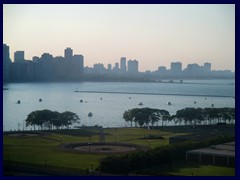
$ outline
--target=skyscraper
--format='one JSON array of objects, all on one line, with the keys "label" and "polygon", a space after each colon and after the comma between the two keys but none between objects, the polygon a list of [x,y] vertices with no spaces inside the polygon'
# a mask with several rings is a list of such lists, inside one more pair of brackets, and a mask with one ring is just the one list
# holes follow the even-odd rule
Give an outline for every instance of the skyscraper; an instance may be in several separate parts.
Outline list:
[{"label": "skyscraper", "polygon": [[16,51],[14,54],[14,62],[17,63],[24,63],[25,62],[24,55],[24,51]]},{"label": "skyscraper", "polygon": [[128,71],[130,74],[134,74],[138,73],[138,61],[136,60],[129,60],[128,63]]},{"label": "skyscraper", "polygon": [[121,73],[125,73],[126,71],[126,57],[121,57],[120,62],[120,69]]},{"label": "skyscraper", "polygon": [[211,71],[211,63],[206,62],[205,64],[204,62],[204,71],[209,72]]},{"label": "skyscraper", "polygon": [[68,47],[68,48],[65,49],[64,54],[65,60],[70,61],[72,60],[73,54],[73,50],[72,49]]},{"label": "skyscraper", "polygon": [[180,62],[172,62],[171,65],[171,74],[174,75],[180,75],[180,74],[182,71],[182,63]]},{"label": "skyscraper", "polygon": [[10,72],[10,65],[11,63],[9,50],[9,46],[8,46],[5,44],[3,44],[3,81],[5,81],[9,80]]},{"label": "skyscraper", "polygon": [[78,77],[78,76],[83,74],[84,64],[84,56],[82,55],[74,55],[72,58],[73,61],[72,64],[73,62],[72,66],[72,70],[76,71],[74,72],[74,76]]},{"label": "skyscraper", "polygon": [[112,65],[110,64],[107,65],[107,70],[110,71],[112,70]]}]

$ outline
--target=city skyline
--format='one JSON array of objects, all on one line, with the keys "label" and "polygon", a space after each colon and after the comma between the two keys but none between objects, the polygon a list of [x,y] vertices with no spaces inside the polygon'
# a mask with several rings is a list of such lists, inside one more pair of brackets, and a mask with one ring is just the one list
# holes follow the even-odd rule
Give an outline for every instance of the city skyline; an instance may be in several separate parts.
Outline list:
[{"label": "city skyline", "polygon": [[10,47],[3,43],[3,80],[6,81],[54,81],[84,81],[88,80],[101,81],[151,81],[158,82],[162,79],[171,78],[181,79],[190,78],[234,78],[235,71],[234,73],[229,70],[212,70],[212,64],[208,62],[204,62],[203,66],[196,63],[188,64],[186,68],[183,69],[182,62],[171,62],[171,68],[167,70],[166,66],[160,66],[154,71],[147,71],[143,72],[139,71],[139,66],[140,62],[136,59],[127,61],[127,57],[122,57],[113,65],[108,63],[107,68],[101,62],[95,63],[92,67],[84,66],[84,55],[80,54],[74,54],[72,47],[67,47],[64,50],[64,56],[53,56],[52,54],[44,52],[40,57],[35,56],[30,60],[25,60],[25,51],[16,51],[14,54],[14,61],[12,62],[10,58]]},{"label": "city skyline", "polygon": [[183,68],[192,63],[202,64],[204,62],[211,62],[213,70],[219,70],[228,69],[235,72],[235,5],[3,5],[3,41],[10,46],[10,56],[13,61],[14,52],[24,50],[26,59],[32,59],[33,56],[40,56],[44,52],[50,53],[54,56],[63,56],[65,47],[72,47],[75,54],[83,54],[85,66],[91,66],[101,61],[105,66],[119,62],[120,57],[126,57],[129,59],[136,59],[140,62],[139,67],[139,71],[143,72],[147,70],[153,71],[160,66],[165,66],[170,70],[170,62],[182,61]]},{"label": "city skyline", "polygon": [[[34,55],[31,59],[26,59],[25,56],[25,51],[23,50],[19,50],[13,53],[14,54],[13,59],[10,58],[11,62],[14,63],[24,63],[24,61],[29,61],[36,62],[40,60],[43,56],[48,55],[52,56],[52,60],[54,59],[58,60],[62,58],[68,61],[77,56],[81,56],[85,58],[83,54],[75,54],[73,49],[70,47],[66,47],[63,51],[63,55],[55,56],[55,55],[48,52],[44,52],[39,56]],[[100,65],[104,67],[102,68],[114,70],[114,68],[116,68],[123,71],[123,72],[128,71],[127,67],[129,67],[129,62],[132,63],[132,61],[137,61],[137,63],[138,63],[142,62],[135,59],[129,59],[126,57],[121,56],[114,62],[106,64],[104,64],[101,62],[97,62],[89,66],[85,65],[82,66],[85,68],[93,68],[97,65]],[[183,63],[179,60],[180,61],[174,61],[174,60],[169,63],[169,68],[166,66],[161,65],[163,64],[156,65],[155,69],[151,71],[153,72],[162,68],[166,69],[167,70],[172,70],[176,69],[176,71],[181,71],[188,68],[189,65],[199,65],[198,63],[194,62],[192,62],[183,67]],[[210,64],[210,66],[209,70],[212,70],[217,71],[219,70],[213,69],[212,68],[212,64],[211,62],[201,61],[203,62],[199,64]],[[140,72],[144,72],[149,71],[151,70],[142,71],[140,71],[138,67],[133,71]],[[221,69],[224,71],[230,71],[234,73],[236,71],[234,70],[232,71],[228,69]],[[9,44],[3,44],[4,46],[8,46],[8,51],[10,51],[11,47],[7,45]],[[10,56],[11,57],[10,53],[9,54],[9,58]],[[110,66],[112,68],[109,68],[109,64]],[[86,63],[84,60],[84,64]]]}]

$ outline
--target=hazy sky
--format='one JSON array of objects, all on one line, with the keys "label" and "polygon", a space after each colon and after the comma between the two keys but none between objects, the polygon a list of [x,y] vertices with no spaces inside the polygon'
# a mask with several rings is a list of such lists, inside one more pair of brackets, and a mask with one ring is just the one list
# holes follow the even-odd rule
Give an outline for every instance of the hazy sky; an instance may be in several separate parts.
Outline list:
[{"label": "hazy sky", "polygon": [[124,56],[128,59],[135,59],[139,61],[139,71],[151,70],[155,70],[160,66],[165,66],[169,68],[171,62],[181,61],[184,69],[190,63],[197,63],[202,66],[204,62],[212,62],[212,69],[221,70],[226,69],[235,70],[235,5],[149,5],[83,5],[8,5],[3,5],[3,41],[10,46],[11,59],[13,60],[13,53],[18,50],[25,50],[25,59],[32,59],[33,56],[41,56],[42,53],[46,52],[50,53],[54,56],[64,55],[64,49],[70,46],[73,50],[74,54],[83,54],[85,66],[91,66],[95,63],[102,62],[106,67],[108,63],[113,64],[120,61],[120,57]]}]

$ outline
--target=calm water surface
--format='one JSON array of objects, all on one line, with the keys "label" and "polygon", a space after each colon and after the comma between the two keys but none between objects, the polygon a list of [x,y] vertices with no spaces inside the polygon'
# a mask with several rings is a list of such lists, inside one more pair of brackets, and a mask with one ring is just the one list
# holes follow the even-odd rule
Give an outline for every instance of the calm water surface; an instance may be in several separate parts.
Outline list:
[{"label": "calm water surface", "polygon": [[[200,108],[211,107],[212,103],[216,107],[235,107],[235,80],[187,80],[182,83],[131,83],[121,82],[123,83],[107,82],[59,83],[10,83],[3,86],[9,89],[3,91],[3,127],[4,131],[22,129],[26,129],[24,121],[29,113],[35,110],[49,109],[55,111],[63,112],[64,111],[71,111],[77,113],[81,119],[81,125],[84,124],[89,126],[96,125],[101,125],[104,127],[121,127],[130,126],[122,118],[123,112],[128,109],[140,107],[138,104],[142,101],[144,107],[156,108],[161,109],[165,109],[169,111],[171,115],[176,113],[177,110],[187,107],[202,107]],[[117,92],[130,93],[147,93],[145,94],[121,94],[101,93],[73,92],[77,89],[79,91]],[[150,95],[151,93],[160,94],[169,94],[167,95]],[[89,112],[93,113],[93,117],[88,117]],[[15,104],[19,99],[22,104]],[[167,102],[171,102],[173,105],[167,105]],[[39,102],[39,98],[42,98],[42,102]],[[79,103],[82,98],[83,103]],[[29,130],[33,127],[27,127]],[[197,104],[193,104],[195,100]],[[229,96],[227,97],[220,97],[222,96]],[[169,123],[170,125],[174,123]]]}]

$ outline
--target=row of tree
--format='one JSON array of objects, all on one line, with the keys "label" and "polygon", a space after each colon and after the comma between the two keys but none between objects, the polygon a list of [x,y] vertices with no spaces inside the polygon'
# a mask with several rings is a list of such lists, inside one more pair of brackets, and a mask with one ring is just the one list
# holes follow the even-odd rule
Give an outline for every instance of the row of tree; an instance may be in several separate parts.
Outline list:
[{"label": "row of tree", "polygon": [[60,113],[56,111],[53,111],[45,109],[46,110],[37,110],[30,113],[25,121],[26,121],[26,126],[33,126],[35,131],[35,126],[41,127],[42,130],[47,128],[48,129],[54,129],[67,128],[74,123],[80,123],[80,119],[78,115],[72,112],[68,111],[67,111]]},{"label": "row of tree", "polygon": [[168,122],[172,121],[177,125],[182,125],[183,122],[186,125],[206,125],[220,123],[233,123],[235,120],[235,108],[228,108],[224,107],[226,108],[188,108],[182,109],[177,111],[176,114],[171,116],[170,113],[166,110],[161,109],[143,108],[136,108],[128,110],[123,113],[123,119],[132,125],[134,122],[136,127],[138,124],[140,127],[145,126],[149,126],[150,124],[153,126],[157,123],[161,122],[163,127],[164,123],[164,122]]}]

